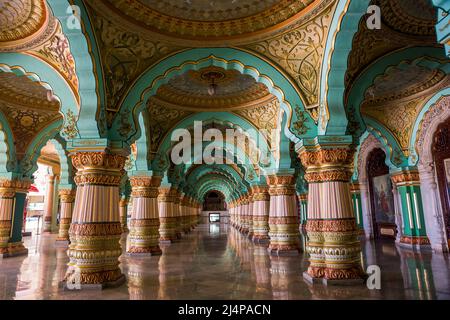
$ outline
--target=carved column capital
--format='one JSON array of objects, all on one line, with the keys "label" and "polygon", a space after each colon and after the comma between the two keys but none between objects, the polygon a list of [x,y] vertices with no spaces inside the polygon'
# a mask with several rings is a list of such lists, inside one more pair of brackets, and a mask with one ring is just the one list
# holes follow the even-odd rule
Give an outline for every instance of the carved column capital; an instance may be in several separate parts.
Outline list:
[{"label": "carved column capital", "polygon": [[75,189],[60,189],[58,192],[60,198],[62,203],[71,203],[75,201],[76,191]]},{"label": "carved column capital", "polygon": [[158,197],[159,191],[158,189],[161,183],[162,177],[158,176],[135,176],[130,178],[130,183],[132,187],[132,197],[149,198],[154,198]]}]

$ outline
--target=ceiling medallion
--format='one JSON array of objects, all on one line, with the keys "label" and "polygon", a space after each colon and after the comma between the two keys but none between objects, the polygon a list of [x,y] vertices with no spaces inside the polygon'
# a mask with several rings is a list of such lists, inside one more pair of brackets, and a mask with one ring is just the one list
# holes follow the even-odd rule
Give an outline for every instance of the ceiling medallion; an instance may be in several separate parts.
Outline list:
[{"label": "ceiling medallion", "polygon": [[216,82],[220,81],[224,79],[225,79],[225,75],[223,72],[217,71],[208,71],[201,74],[201,79],[206,80],[210,83],[208,89],[208,94],[211,96],[215,95],[217,91],[217,86],[218,86]]}]

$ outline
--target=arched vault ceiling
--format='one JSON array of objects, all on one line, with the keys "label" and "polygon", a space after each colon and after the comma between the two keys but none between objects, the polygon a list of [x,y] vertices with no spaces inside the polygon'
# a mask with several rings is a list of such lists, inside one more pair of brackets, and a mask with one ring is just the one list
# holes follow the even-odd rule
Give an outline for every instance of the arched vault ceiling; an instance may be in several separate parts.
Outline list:
[{"label": "arched vault ceiling", "polygon": [[359,25],[359,30],[353,39],[352,49],[348,61],[348,68],[346,72],[346,94],[348,94],[352,85],[360,73],[372,63],[387,54],[393,51],[409,47],[422,46],[437,46],[434,28],[436,21],[435,8],[426,0],[373,0],[372,3],[380,6],[382,11],[382,25],[380,30],[370,30],[367,28],[366,17],[362,18]]},{"label": "arched vault ceiling", "polygon": [[[276,98],[268,92],[267,86],[261,83],[257,83],[250,75],[242,75],[238,70],[227,70],[217,67],[209,67],[196,71],[191,70],[181,75],[176,76],[170,80],[167,84],[160,87],[157,93],[157,98],[170,104],[179,105],[189,109],[202,111],[227,110],[234,108],[242,108],[244,104],[253,103],[259,100],[267,102]],[[215,95],[208,95],[208,88],[211,82],[206,76],[213,72],[220,78],[214,80],[217,87]]]},{"label": "arched vault ceiling", "polygon": [[[130,12],[142,6],[150,10],[155,10],[136,0],[127,1],[127,8],[120,13],[114,7],[124,5],[122,0],[104,0],[98,1],[86,0],[88,12],[97,38],[105,76],[107,95],[107,119],[110,126],[125,96],[135,81],[145,70],[172,54],[195,47],[233,46],[261,57],[266,60],[289,77],[300,93],[303,103],[314,120],[318,120],[318,84],[324,47],[328,30],[334,11],[336,0],[326,0],[286,1],[295,6],[304,6],[310,4],[301,17],[294,15],[294,20],[287,25],[260,31],[255,37],[247,37],[246,33],[241,33],[231,39],[216,41],[212,38],[204,37],[197,41],[191,41],[187,32],[177,38],[169,37],[160,32],[152,32],[144,25],[129,22],[131,16],[123,16],[123,12]],[[240,7],[239,14],[263,7],[262,1],[258,1],[259,5],[245,10],[243,1],[234,4],[230,1],[222,4],[228,8],[232,3],[235,8]],[[131,15],[133,18],[140,19],[145,15],[143,10]],[[159,16],[154,19],[145,19],[146,23],[160,22],[164,19]],[[278,20],[281,14],[275,15],[277,11],[272,7],[268,9]],[[173,14],[183,11],[182,15],[189,15],[183,10],[174,9]],[[202,2],[190,1],[195,6],[201,6]],[[154,1],[154,6],[158,7],[159,1]],[[282,13],[288,15],[293,10]],[[277,1],[276,5],[285,1]],[[169,2],[178,5],[176,1]],[[223,26],[219,30],[226,30]],[[237,26],[232,30],[239,30]],[[253,22],[253,26],[259,25]]]},{"label": "arched vault ceiling", "polygon": [[258,33],[271,31],[281,28],[308,17],[312,9],[319,4],[322,0],[304,0],[300,1],[284,0],[241,0],[237,2],[227,1],[215,1],[212,7],[210,1],[200,0],[188,1],[178,0],[172,1],[134,0],[88,0],[99,9],[108,13],[114,19],[119,20],[131,28],[147,34],[153,37],[157,36],[167,39],[175,39],[183,41],[189,46],[202,41],[214,41],[218,43],[251,37]]},{"label": "arched vault ceiling", "polygon": [[62,118],[61,114],[59,113],[60,105],[59,101],[53,98],[50,91],[40,83],[32,80],[25,75],[17,75],[12,72],[0,72],[0,111],[8,122],[14,137],[15,147],[18,161],[25,154],[27,148],[39,132],[52,123]]}]

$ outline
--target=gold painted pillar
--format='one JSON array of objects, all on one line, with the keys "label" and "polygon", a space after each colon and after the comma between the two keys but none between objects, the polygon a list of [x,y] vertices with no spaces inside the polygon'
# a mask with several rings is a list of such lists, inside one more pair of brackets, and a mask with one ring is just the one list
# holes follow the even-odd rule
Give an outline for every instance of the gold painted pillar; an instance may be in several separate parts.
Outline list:
[{"label": "gold painted pillar", "polygon": [[176,219],[174,215],[174,211],[175,207],[174,202],[174,198],[177,194],[177,190],[173,188],[169,187],[162,187],[159,189],[158,202],[159,217],[160,225],[159,230],[160,236],[159,241],[163,243],[170,243],[176,240]]},{"label": "gold painted pillar", "polygon": [[129,198],[125,196],[122,196],[119,201],[119,214],[121,223],[122,231],[123,233],[127,233],[129,232],[128,225],[127,221],[128,211]]},{"label": "gold painted pillar", "polygon": [[269,243],[269,216],[270,198],[269,191],[267,186],[254,186],[253,189],[253,236],[252,240],[256,243]]},{"label": "gold painted pillar", "polygon": [[43,227],[42,231],[45,233],[51,233],[52,231],[52,221],[54,210],[55,189],[55,185],[57,177],[56,175],[46,175],[46,190],[45,199],[44,212]]},{"label": "gold painted pillar", "polygon": [[130,177],[130,182],[132,187],[133,207],[130,225],[130,231],[128,236],[127,253],[131,255],[160,255],[162,252],[159,246],[159,229],[160,225],[158,205],[158,189],[161,183],[161,177],[155,176],[138,176],[134,177]]},{"label": "gold painted pillar", "polygon": [[353,169],[354,150],[350,145],[324,146],[317,144],[312,146],[303,146],[300,150],[300,158],[303,165],[306,169],[305,179],[309,183],[308,206],[306,229],[308,239],[306,249],[310,256],[310,266],[303,276],[306,280],[313,283],[318,282],[325,284],[349,282],[354,283],[362,283],[365,276],[362,268],[361,253],[361,245],[358,239],[359,230],[356,221],[350,191],[350,181]]},{"label": "gold painted pillar", "polygon": [[241,233],[246,234],[244,235],[248,234],[249,230],[249,216],[248,218],[249,210],[248,212],[249,206],[249,199],[247,195],[243,197],[241,201]]},{"label": "gold painted pillar", "polygon": [[69,241],[69,230],[72,220],[72,216],[74,204],[76,193],[76,189],[62,189],[58,191],[60,199],[61,204],[60,219],[59,232],[58,237],[56,241],[60,244],[68,245]]},{"label": "gold painted pillar", "polygon": [[249,192],[248,198],[247,219],[248,235],[247,235],[249,239],[252,239],[254,234],[253,219],[253,210],[254,208],[252,191],[251,189]]},{"label": "gold painted pillar", "polygon": [[182,217],[181,222],[182,220],[182,229],[185,234],[189,233],[191,231],[190,226],[190,221],[191,217],[194,213],[194,199],[190,197],[188,198],[186,214]]},{"label": "gold painted pillar", "polygon": [[271,175],[267,177],[267,183],[269,186],[270,201],[269,218],[269,234],[270,242],[268,250],[273,255],[296,255],[300,252],[299,229],[299,221],[296,204],[295,177],[292,175]]},{"label": "gold painted pillar", "polygon": [[[28,249],[25,248],[21,240],[23,216],[23,206],[25,202],[25,194],[27,193],[31,183],[30,181],[0,179],[0,258],[3,258],[20,255],[24,255],[28,253]],[[16,216],[19,211],[22,211],[22,215]]]},{"label": "gold painted pillar", "polygon": [[118,257],[123,253],[119,242],[122,234],[119,213],[119,185],[124,172],[125,156],[102,151],[95,152],[78,152],[71,154],[73,166],[78,170],[74,179],[77,186],[75,201],[72,218],[72,223],[69,230],[70,243],[68,251],[69,262],[65,280],[71,282],[78,279],[81,287],[102,289],[111,286],[117,286],[125,282],[125,277],[120,270]]}]

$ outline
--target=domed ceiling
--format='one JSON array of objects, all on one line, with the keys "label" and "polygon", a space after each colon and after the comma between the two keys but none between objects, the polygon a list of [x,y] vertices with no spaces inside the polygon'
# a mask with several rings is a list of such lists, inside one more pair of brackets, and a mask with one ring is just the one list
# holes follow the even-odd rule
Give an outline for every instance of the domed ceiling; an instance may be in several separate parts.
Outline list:
[{"label": "domed ceiling", "polygon": [[19,160],[21,155],[25,153],[26,148],[37,133],[50,124],[55,121],[62,118],[61,114],[59,113],[60,103],[51,96],[47,89],[42,86],[39,82],[34,82],[25,76],[18,76],[13,73],[2,72],[0,75],[0,112],[3,113],[11,127],[15,140],[16,152]]},{"label": "domed ceiling", "polygon": [[[161,86],[157,93],[157,99],[171,104],[198,111],[209,111],[228,110],[236,108],[242,108],[246,106],[250,103],[253,105],[274,99],[275,97],[269,93],[267,87],[263,84],[257,83],[250,75],[243,75],[239,72],[235,70],[226,70],[216,67],[210,67],[195,71],[191,70],[181,75],[175,77],[169,80],[168,84]],[[216,86],[215,94],[210,94],[208,90],[213,81]]]},{"label": "domed ceiling", "polygon": [[156,33],[171,38],[183,39],[186,44],[192,39],[191,46],[196,41],[218,41],[229,39],[241,38],[280,28],[299,21],[299,18],[310,12],[317,5],[323,0],[304,0],[300,1],[284,0],[232,0],[228,1],[208,0],[98,0],[89,0],[90,4],[103,11],[111,11],[111,19],[120,18],[131,27],[142,32]]}]

